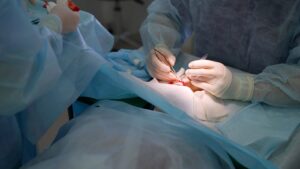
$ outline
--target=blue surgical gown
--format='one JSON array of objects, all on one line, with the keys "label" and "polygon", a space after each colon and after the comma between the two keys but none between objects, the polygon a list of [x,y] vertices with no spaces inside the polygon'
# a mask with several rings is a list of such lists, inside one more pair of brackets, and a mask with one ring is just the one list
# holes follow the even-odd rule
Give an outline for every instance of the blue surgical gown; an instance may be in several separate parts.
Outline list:
[{"label": "blue surgical gown", "polygon": [[299,44],[300,16],[300,0],[271,0],[269,1],[237,0],[155,0],[148,8],[149,15],[143,24],[140,30],[146,53],[157,44],[166,44],[174,53],[178,53],[181,46],[187,38],[193,37],[193,44],[194,54],[198,56],[208,53],[208,59],[221,62],[226,65],[242,70],[246,72],[255,74],[255,85],[253,101],[264,102],[270,105],[287,107],[292,106],[300,106],[300,48]]},{"label": "blue surgical gown", "polygon": [[[42,24],[35,25],[31,23],[33,16],[38,16],[34,8],[24,8],[24,1],[16,0],[1,0],[0,5],[1,9],[0,14],[1,27],[0,28],[0,79],[0,144],[0,168],[13,168],[20,164],[22,160],[27,160],[31,157],[26,157],[21,155],[31,156],[34,155],[34,149],[28,150],[31,144],[33,147],[57,117],[66,110],[69,105],[73,103],[86,87],[98,70],[101,65],[105,63],[102,55],[106,54],[112,48],[113,42],[113,38],[99,22],[91,15],[85,12],[80,12],[80,23],[77,30],[72,33],[62,35]],[[43,20],[43,17],[48,17],[46,12],[40,15],[38,19]]]}]

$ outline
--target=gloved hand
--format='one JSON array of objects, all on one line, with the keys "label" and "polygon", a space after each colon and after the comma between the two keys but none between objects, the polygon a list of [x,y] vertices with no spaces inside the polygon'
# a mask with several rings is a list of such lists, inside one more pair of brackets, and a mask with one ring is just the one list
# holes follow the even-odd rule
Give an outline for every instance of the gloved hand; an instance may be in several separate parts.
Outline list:
[{"label": "gloved hand", "polygon": [[[175,57],[164,45],[158,45],[153,49],[151,50],[149,55],[147,59],[147,69],[151,76],[159,80],[166,81],[172,81],[177,80],[176,75],[172,72],[170,67],[168,63],[166,63],[166,61],[170,63],[171,66],[174,66],[176,58]],[[157,51],[154,50],[156,49]],[[163,54],[164,56],[161,55]],[[165,55],[165,60],[164,58]]]},{"label": "gloved hand", "polygon": [[71,10],[69,8],[64,0],[58,0],[56,6],[55,3],[50,3],[49,1],[49,5],[46,7],[50,14],[58,15],[61,20],[62,24],[62,33],[67,33],[75,31],[79,23],[79,14],[78,12],[74,12]]},{"label": "gloved hand", "polygon": [[158,82],[155,78],[152,81],[143,83],[152,90],[157,93],[170,103],[186,113],[193,118],[200,121],[207,121],[214,122],[219,121],[232,112],[236,112],[239,109],[246,104],[239,102],[230,100],[226,100],[218,98],[203,90],[194,92],[185,86],[175,85],[166,84]]},{"label": "gloved hand", "polygon": [[231,113],[236,112],[240,109],[244,107],[248,103],[245,103],[237,101],[229,100],[218,98],[203,90],[202,91],[198,91],[194,92],[193,103],[193,112],[189,115],[195,119],[201,122],[201,121],[218,122],[222,121],[223,119]]},{"label": "gloved hand", "polygon": [[[199,90],[199,88],[192,85],[190,80],[185,73],[185,69],[184,68],[180,68],[180,69],[176,74],[183,86],[189,87],[191,90],[195,92],[195,91]],[[176,85],[176,82],[175,83]]]},{"label": "gloved hand", "polygon": [[213,61],[207,60],[197,60],[189,63],[189,68],[186,72],[186,74],[191,81],[191,83],[195,86],[208,92],[217,97],[225,99],[230,99],[246,101],[251,100],[253,94],[254,82],[254,76],[250,74],[246,73],[242,73],[234,72],[234,73],[221,63]]}]

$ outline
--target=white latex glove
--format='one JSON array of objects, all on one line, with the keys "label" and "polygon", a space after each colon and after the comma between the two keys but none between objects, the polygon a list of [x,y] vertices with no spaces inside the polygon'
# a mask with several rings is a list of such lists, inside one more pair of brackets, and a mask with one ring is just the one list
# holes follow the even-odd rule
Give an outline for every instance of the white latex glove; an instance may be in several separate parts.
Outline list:
[{"label": "white latex glove", "polygon": [[[165,62],[168,61],[172,67],[173,66],[174,66],[176,58],[175,57],[164,45],[158,45],[154,48],[160,52],[155,52],[155,50],[153,49],[151,50],[149,55],[147,59],[147,67],[148,71],[153,78],[164,81],[172,81],[177,80],[177,79],[176,75],[172,72],[170,66]],[[162,53],[165,57],[165,60],[164,58],[162,55]]]},{"label": "white latex glove", "polygon": [[197,91],[194,93],[193,102],[193,112],[189,115],[191,116],[199,121],[219,122],[223,120],[224,118],[232,113],[234,113],[246,106],[248,104],[243,102],[237,101],[218,98],[203,90],[201,91]]},{"label": "white latex glove", "polygon": [[69,8],[64,0],[58,0],[56,5],[52,2],[46,7],[50,14],[58,15],[61,20],[62,24],[62,33],[67,33],[75,31],[79,23],[79,14],[78,12],[74,12],[71,10]]},{"label": "white latex glove", "polygon": [[154,93],[159,93],[161,97],[162,97],[170,103],[189,115],[190,116],[198,121],[203,122],[203,121],[216,122],[221,120],[229,114],[237,111],[246,105],[245,103],[231,100],[226,100],[218,98],[214,96],[203,90],[194,92],[189,88],[185,86],[172,85],[163,83],[159,83],[156,79],[151,80],[150,82],[138,81],[152,89]]},{"label": "white latex glove", "polygon": [[180,68],[180,70],[176,73],[178,78],[179,78],[181,83],[185,86],[190,88],[192,91],[196,91],[200,89],[199,88],[192,85],[190,80],[185,73],[185,69],[184,68]]},{"label": "white latex glove", "polygon": [[213,61],[207,60],[197,60],[189,63],[189,68],[186,72],[186,74],[191,81],[193,85],[206,91],[217,97],[225,99],[230,99],[246,101],[250,100],[252,98],[254,85],[254,79],[253,75],[245,73],[233,73],[225,66],[221,63]]}]

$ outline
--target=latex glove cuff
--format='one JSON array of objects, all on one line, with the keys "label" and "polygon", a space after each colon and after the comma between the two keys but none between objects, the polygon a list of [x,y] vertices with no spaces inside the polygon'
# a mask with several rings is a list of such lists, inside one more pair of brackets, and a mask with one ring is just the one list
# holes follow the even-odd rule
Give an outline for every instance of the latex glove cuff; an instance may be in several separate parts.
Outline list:
[{"label": "latex glove cuff", "polygon": [[232,80],[230,85],[229,86],[220,97],[224,99],[232,99],[236,100],[247,101],[251,100],[253,96],[254,86],[254,75],[246,73],[232,72]]}]

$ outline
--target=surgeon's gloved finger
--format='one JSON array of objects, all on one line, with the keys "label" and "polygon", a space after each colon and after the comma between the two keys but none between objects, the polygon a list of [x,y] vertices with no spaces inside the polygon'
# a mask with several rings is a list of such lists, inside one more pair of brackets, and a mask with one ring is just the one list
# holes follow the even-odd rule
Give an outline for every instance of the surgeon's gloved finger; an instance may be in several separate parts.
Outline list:
[{"label": "surgeon's gloved finger", "polygon": [[205,82],[195,81],[191,81],[191,83],[192,85],[197,87],[198,88],[208,91],[209,91],[214,88],[213,87],[211,84]]},{"label": "surgeon's gloved finger", "polygon": [[195,76],[196,77],[192,76],[188,78],[191,80],[189,81],[200,82],[205,82],[210,84],[214,84],[213,83],[214,78],[207,77]]},{"label": "surgeon's gloved finger", "polygon": [[156,78],[158,78],[156,76],[156,72],[155,72],[153,67],[152,64],[147,63],[147,65],[146,66],[149,73],[151,77]]},{"label": "surgeon's gloved finger", "polygon": [[149,72],[151,76],[159,80],[167,82],[174,81],[176,80],[176,76],[172,73],[171,72],[167,73],[159,73]]},{"label": "surgeon's gloved finger", "polygon": [[218,62],[207,60],[198,60],[190,62],[188,66],[189,66],[190,69],[202,69],[200,68],[205,69],[209,69],[215,67],[216,64],[220,64]]},{"label": "surgeon's gloved finger", "polygon": [[159,46],[155,48],[158,52],[155,53],[158,55],[164,55],[166,60],[168,61],[168,64],[169,62],[171,66],[174,66],[175,65],[176,57],[172,54],[173,53],[164,47],[161,47]]},{"label": "surgeon's gloved finger", "polygon": [[170,82],[168,81],[173,81],[177,80],[177,79],[176,75],[172,72],[162,72],[155,69],[151,69],[150,67],[149,71],[150,70],[149,72],[151,76],[158,79],[159,80],[165,81]]},{"label": "surgeon's gloved finger", "polygon": [[150,56],[149,57],[149,61],[147,61],[147,67],[148,71],[152,77],[156,78],[160,80],[167,81],[173,81],[177,79],[176,75],[171,70],[170,66],[163,62],[159,59],[158,58],[155,54],[151,52]]},{"label": "surgeon's gloved finger", "polygon": [[167,48],[165,45],[156,45],[150,52],[150,53],[147,59],[147,67],[148,71],[152,77],[159,79],[157,80],[170,81],[177,80],[177,76],[176,76],[175,72],[172,72],[171,65],[172,67],[175,63],[176,58],[175,57]]},{"label": "surgeon's gloved finger", "polygon": [[211,70],[197,69],[190,69],[192,70],[188,69],[190,70],[186,71],[186,76],[192,81],[207,82],[208,84],[208,82],[213,80],[214,78],[215,80],[215,75],[210,73],[214,71]]},{"label": "surgeon's gloved finger", "polygon": [[184,77],[181,77],[181,81],[186,84],[189,83],[190,83],[190,79],[186,76],[182,76]]},{"label": "surgeon's gloved finger", "polygon": [[150,64],[152,65],[154,69],[162,72],[171,72],[171,68],[167,65],[168,64],[164,62],[157,57],[156,57],[155,53],[151,52],[150,60]]},{"label": "surgeon's gloved finger", "polygon": [[168,73],[158,74],[158,79],[160,79],[160,80],[168,82],[177,81],[177,77],[173,74],[175,73],[170,72]]},{"label": "surgeon's gloved finger", "polygon": [[174,73],[169,71],[170,72],[163,72],[158,69],[154,68],[152,64],[147,64],[147,68],[149,73],[152,77],[157,79],[159,80],[168,81],[172,81],[177,79],[177,78]]},{"label": "surgeon's gloved finger", "polygon": [[186,71],[186,75],[192,80],[199,80],[204,78],[207,79],[211,79],[215,77],[215,71],[212,69],[189,69]]},{"label": "surgeon's gloved finger", "polygon": [[198,60],[196,61],[190,62],[189,66],[190,66],[191,69],[188,71],[191,73],[197,74],[200,76],[212,77],[216,79],[216,80],[219,79],[219,80],[224,78],[224,76],[227,72],[227,68],[221,63],[213,61],[207,60]]}]

